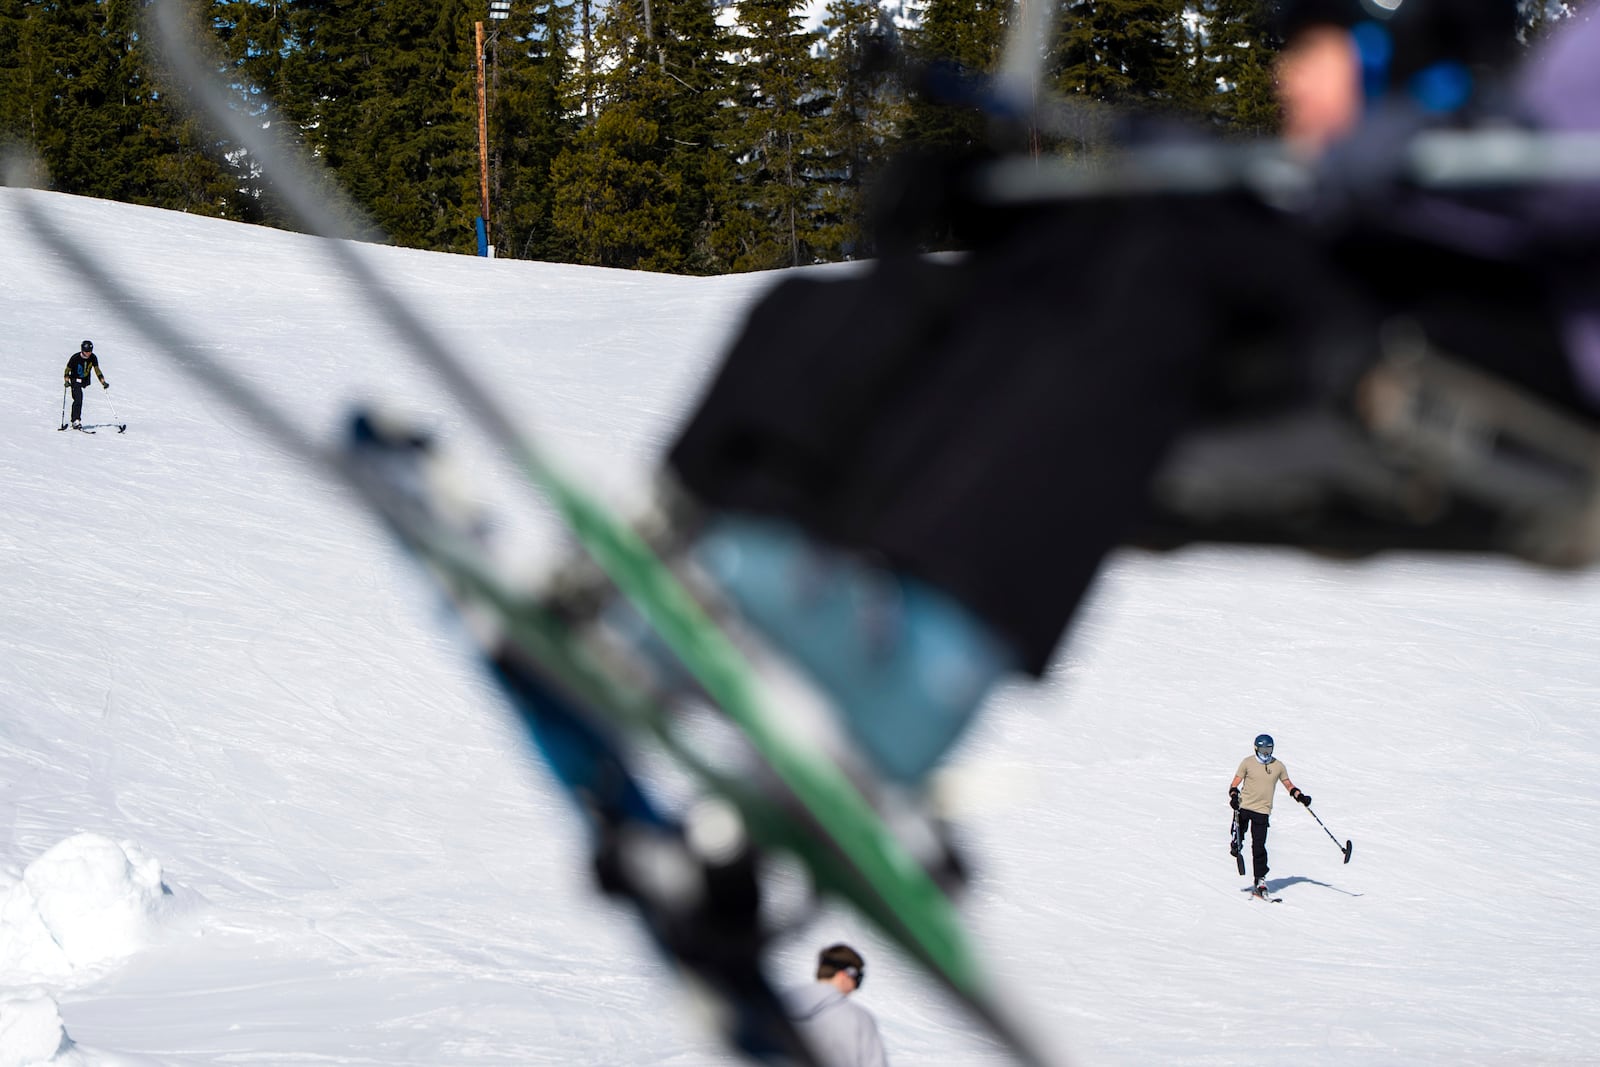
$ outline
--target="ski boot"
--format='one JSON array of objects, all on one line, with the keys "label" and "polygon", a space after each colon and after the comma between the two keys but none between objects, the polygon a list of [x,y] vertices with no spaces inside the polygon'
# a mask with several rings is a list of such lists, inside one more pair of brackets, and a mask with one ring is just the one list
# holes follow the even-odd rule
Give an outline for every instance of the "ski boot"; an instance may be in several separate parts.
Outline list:
[{"label": "ski boot", "polygon": [[1269,889],[1264,880],[1258,879],[1252,889],[1251,894],[1253,898],[1266,902],[1279,902],[1281,898],[1272,896]]}]

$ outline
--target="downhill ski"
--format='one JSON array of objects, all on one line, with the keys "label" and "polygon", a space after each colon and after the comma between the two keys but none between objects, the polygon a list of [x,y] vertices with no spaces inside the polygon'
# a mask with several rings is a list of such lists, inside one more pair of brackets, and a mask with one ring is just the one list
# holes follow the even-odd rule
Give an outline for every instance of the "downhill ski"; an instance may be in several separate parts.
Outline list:
[{"label": "downhill ski", "polygon": [[354,418],[344,453],[350,469],[394,537],[431,574],[448,603],[470,621],[473,645],[558,783],[569,793],[590,829],[597,885],[633,908],[653,940],[693,985],[715,1002],[728,1042],[758,1061],[809,1065],[815,1063],[760,966],[768,934],[761,909],[757,854],[735,813],[715,805],[693,809],[681,820],[666,813],[633,768],[626,735],[635,727],[660,728],[664,740],[672,739],[660,697],[626,682],[627,667],[584,641],[555,607],[507,588],[482,562],[488,550],[481,521],[454,508],[431,488],[437,485],[435,448],[426,436],[362,413]]}]

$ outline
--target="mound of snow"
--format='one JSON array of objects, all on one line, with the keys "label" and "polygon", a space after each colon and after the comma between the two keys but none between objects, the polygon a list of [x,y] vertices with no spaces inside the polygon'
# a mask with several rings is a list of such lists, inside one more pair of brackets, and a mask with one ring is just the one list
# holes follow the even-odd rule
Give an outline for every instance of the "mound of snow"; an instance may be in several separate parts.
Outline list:
[{"label": "mound of snow", "polygon": [[56,1002],[48,996],[32,996],[15,999],[0,999],[0,1067],[22,1067],[51,1062],[57,1055],[70,1049],[72,1044],[65,1031]]},{"label": "mound of snow", "polygon": [[172,892],[163,881],[161,864],[132,842],[117,842],[98,834],[81,833],[59,843],[26,867],[20,879],[0,887],[0,987],[45,978],[58,978],[123,959],[149,944],[172,908]]}]

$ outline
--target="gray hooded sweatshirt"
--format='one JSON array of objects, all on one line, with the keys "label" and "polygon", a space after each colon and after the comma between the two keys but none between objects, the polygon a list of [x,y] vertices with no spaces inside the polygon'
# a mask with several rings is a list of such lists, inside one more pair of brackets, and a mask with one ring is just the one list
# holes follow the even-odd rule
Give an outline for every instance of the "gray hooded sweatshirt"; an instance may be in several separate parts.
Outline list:
[{"label": "gray hooded sweatshirt", "polygon": [[887,1059],[874,1018],[867,1010],[854,1003],[843,993],[827,981],[819,980],[810,985],[789,991],[784,998],[787,1009],[802,1037],[828,1067],[887,1067]]}]

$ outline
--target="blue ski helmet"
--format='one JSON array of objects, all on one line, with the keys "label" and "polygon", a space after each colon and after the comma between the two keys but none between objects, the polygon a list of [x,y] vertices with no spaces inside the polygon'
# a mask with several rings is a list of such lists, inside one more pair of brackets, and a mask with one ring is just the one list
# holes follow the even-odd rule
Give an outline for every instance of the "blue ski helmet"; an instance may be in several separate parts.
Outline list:
[{"label": "blue ski helmet", "polygon": [[1267,734],[1261,734],[1256,737],[1254,743],[1256,755],[1263,762],[1269,762],[1272,757],[1274,746],[1273,738]]}]

